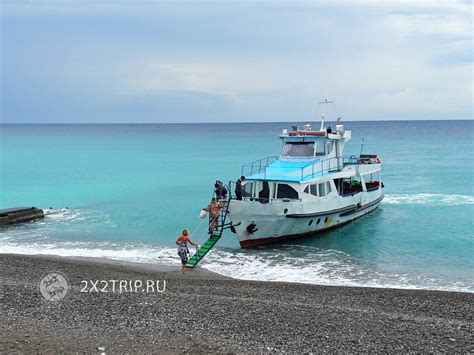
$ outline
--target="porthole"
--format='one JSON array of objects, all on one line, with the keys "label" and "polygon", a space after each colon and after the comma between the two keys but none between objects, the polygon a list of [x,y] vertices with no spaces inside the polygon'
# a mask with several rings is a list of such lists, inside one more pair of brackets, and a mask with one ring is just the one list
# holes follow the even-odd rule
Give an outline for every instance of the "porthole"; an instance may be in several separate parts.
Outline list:
[{"label": "porthole", "polygon": [[319,217],[316,224],[319,224],[321,220]]},{"label": "porthole", "polygon": [[288,210],[289,209],[284,209],[284,214],[287,214]]},{"label": "porthole", "polygon": [[326,217],[324,221],[324,223],[327,223],[328,221],[328,217]]},{"label": "porthole", "polygon": [[313,219],[311,219],[308,224],[308,226],[311,226],[313,222]]}]

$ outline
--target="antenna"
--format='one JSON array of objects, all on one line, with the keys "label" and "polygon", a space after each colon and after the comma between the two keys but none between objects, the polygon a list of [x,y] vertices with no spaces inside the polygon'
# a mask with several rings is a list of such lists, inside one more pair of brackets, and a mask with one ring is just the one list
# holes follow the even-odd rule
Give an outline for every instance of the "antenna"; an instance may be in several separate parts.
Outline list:
[{"label": "antenna", "polygon": [[362,138],[361,149],[360,156],[362,156],[363,149],[364,143],[365,138],[364,137]]},{"label": "antenna", "polygon": [[327,97],[324,101],[320,101],[319,104],[322,105],[322,104],[324,105],[323,109],[323,113],[321,121],[321,126],[320,131],[323,131],[324,129],[324,123],[326,111],[326,105],[334,103],[334,101],[328,101]]}]

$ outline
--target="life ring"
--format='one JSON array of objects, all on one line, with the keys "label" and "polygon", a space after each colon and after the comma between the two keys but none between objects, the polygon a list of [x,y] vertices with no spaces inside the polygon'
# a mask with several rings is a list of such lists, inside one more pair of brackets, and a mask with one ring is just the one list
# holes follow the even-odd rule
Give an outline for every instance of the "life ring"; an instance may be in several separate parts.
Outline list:
[{"label": "life ring", "polygon": [[382,161],[380,157],[378,155],[375,159],[375,161],[377,164],[381,164]]}]

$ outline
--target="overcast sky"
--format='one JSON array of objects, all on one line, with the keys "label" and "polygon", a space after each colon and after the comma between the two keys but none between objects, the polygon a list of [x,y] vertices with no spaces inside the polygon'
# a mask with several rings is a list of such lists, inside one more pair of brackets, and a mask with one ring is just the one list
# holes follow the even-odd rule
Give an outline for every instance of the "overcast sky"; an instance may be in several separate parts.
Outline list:
[{"label": "overcast sky", "polygon": [[1,1],[1,122],[202,122],[269,121],[308,121],[320,114],[318,101],[327,97],[337,102],[328,111],[329,116],[342,116],[347,120],[436,119],[473,119],[473,38],[471,2],[423,0],[387,1],[380,0],[275,1],[167,1],[51,1]]}]

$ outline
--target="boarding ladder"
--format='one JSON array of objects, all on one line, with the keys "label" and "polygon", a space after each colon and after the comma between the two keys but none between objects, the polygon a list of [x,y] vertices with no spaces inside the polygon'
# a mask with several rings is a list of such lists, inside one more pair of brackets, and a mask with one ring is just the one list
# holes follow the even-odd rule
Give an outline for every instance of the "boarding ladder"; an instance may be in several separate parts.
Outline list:
[{"label": "boarding ladder", "polygon": [[217,223],[215,229],[208,239],[192,256],[187,262],[185,266],[189,268],[194,268],[207,254],[216,244],[222,236],[225,229],[234,228],[231,222],[230,223],[226,223],[230,202],[232,199],[230,190],[229,192],[228,190],[229,198],[224,200],[222,198],[220,201],[223,206],[220,211]]}]

